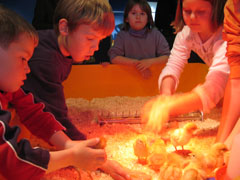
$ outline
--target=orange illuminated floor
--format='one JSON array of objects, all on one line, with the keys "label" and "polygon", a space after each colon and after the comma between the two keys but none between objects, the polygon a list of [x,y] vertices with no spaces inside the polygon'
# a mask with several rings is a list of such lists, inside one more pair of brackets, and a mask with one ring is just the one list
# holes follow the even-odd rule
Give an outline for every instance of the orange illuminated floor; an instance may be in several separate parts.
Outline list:
[{"label": "orange illuminated floor", "polygon": [[[73,121],[77,126],[83,133],[87,134],[88,138],[97,137],[104,135],[107,139],[106,151],[109,159],[115,160],[125,167],[131,170],[139,172],[143,172],[151,176],[153,180],[160,180],[159,176],[159,172],[156,172],[150,168],[146,165],[139,164],[133,150],[133,145],[137,138],[138,138],[144,134],[148,137],[153,138],[157,138],[162,135],[157,135],[145,130],[143,126],[139,124],[106,124],[102,126],[90,122],[88,117],[87,112],[83,112],[86,118],[80,121],[77,117],[80,114],[74,110],[69,109]],[[193,151],[200,151],[204,152],[209,150],[209,146],[215,142],[216,129],[208,130],[195,136],[184,148]],[[72,168],[66,168],[47,175],[43,178],[46,180],[59,179],[65,180],[72,179],[79,179],[79,172]],[[82,179],[86,180],[90,179],[103,180],[112,180],[112,178],[104,173],[99,171],[91,172],[91,175],[85,172],[80,172]],[[214,109],[211,114],[205,116],[206,119],[212,119],[219,120],[221,109]],[[174,147],[168,142],[168,151],[174,151]]]}]

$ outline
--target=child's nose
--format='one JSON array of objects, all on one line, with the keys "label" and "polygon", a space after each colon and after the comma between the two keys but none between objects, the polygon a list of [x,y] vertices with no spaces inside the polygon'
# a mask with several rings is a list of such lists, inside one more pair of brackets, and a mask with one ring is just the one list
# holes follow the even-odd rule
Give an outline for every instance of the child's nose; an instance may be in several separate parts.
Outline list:
[{"label": "child's nose", "polygon": [[195,19],[196,17],[196,15],[193,11],[190,16],[191,19]]},{"label": "child's nose", "polygon": [[96,51],[99,49],[99,40],[95,40],[92,45],[92,50],[93,48],[95,52]]},{"label": "child's nose", "polygon": [[27,62],[24,69],[26,74],[30,73],[30,68]]}]

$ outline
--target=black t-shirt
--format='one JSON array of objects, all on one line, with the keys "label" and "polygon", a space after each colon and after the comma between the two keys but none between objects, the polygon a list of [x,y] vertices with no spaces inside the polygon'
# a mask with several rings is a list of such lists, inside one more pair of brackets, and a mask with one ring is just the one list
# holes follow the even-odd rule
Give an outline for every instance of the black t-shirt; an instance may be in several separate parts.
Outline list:
[{"label": "black t-shirt", "polygon": [[24,84],[23,89],[32,92],[35,97],[40,101],[44,102],[47,109],[55,115],[56,119],[64,125],[66,121],[69,121],[67,114],[67,107],[65,101],[64,93],[62,84],[64,80],[66,80],[70,73],[72,66],[73,60],[70,58],[64,57],[60,51],[57,41],[57,37],[54,30],[42,30],[38,31],[39,35],[39,45],[35,48],[34,53],[32,57],[29,61],[29,65],[31,72],[28,74],[27,79]]}]

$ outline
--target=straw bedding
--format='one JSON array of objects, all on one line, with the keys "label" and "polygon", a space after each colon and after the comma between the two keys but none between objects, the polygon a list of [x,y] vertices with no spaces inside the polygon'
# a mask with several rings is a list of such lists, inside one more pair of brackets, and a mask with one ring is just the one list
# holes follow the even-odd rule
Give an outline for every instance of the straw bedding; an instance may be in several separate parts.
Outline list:
[{"label": "straw bedding", "polygon": [[[109,124],[99,125],[97,122],[98,115],[113,116],[138,116],[141,112],[140,110],[144,103],[153,97],[138,97],[134,98],[128,97],[109,97],[107,98],[101,98],[90,101],[83,99],[67,99],[67,103],[69,110],[69,115],[73,123],[77,126],[79,130],[86,134],[88,138],[98,137],[104,135],[107,139],[107,145],[105,149],[109,159],[115,160],[125,167],[135,171],[143,172],[151,176],[153,180],[159,179],[159,173],[154,171],[146,165],[139,164],[137,161],[137,157],[134,155],[133,144],[140,136],[144,135],[150,138],[156,138],[162,136],[159,134],[154,134],[146,130],[142,124]],[[204,121],[193,121],[198,125],[199,130],[191,140],[185,147],[185,149],[202,151],[206,151],[209,149],[209,145],[213,144],[215,140],[216,131],[218,127],[222,109],[216,108],[209,114],[204,115]],[[45,175],[44,180],[56,180],[81,179],[86,180],[90,179],[103,180],[113,180],[110,176],[102,172],[98,171],[91,172],[91,174],[81,171],[80,173],[70,166],[69,168],[65,168],[49,174]],[[48,148],[51,148],[42,142],[40,142],[33,137],[32,139],[32,143]],[[169,130],[176,127],[176,123],[173,122],[169,124]],[[168,147],[168,151],[174,151],[174,147],[169,144]],[[184,121],[177,124],[179,127],[183,126],[186,122]]]}]

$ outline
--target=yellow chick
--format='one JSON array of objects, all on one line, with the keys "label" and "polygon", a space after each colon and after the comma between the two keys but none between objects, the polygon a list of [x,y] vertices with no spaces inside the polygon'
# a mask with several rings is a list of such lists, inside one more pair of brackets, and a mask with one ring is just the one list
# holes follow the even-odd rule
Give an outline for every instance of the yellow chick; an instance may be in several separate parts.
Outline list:
[{"label": "yellow chick", "polygon": [[166,150],[166,146],[164,140],[163,140],[159,138],[157,139],[151,144],[149,148],[149,152],[150,154],[155,153],[162,153],[164,152],[165,154]]},{"label": "yellow chick", "polygon": [[167,157],[166,153],[161,153],[163,154],[158,153],[160,154],[151,154],[148,158],[148,164],[150,168],[156,171],[159,171],[163,164],[167,161]]},{"label": "yellow chick", "polygon": [[212,175],[215,169],[218,168],[219,168],[225,165],[224,158],[225,160],[225,154],[228,150],[228,149],[225,144],[221,143],[215,143],[210,149],[209,151],[205,152],[201,155],[197,155],[199,160],[200,163],[201,161],[202,167],[208,174],[208,175]]},{"label": "yellow chick", "polygon": [[182,180],[203,180],[207,179],[207,175],[205,171],[202,168],[201,163],[200,165],[199,160],[194,157],[193,157],[189,159],[187,163],[185,163],[183,171]]},{"label": "yellow chick", "polygon": [[182,168],[184,168],[186,163],[188,163],[188,159],[183,157],[183,156],[180,155],[174,152],[170,152],[172,153],[168,153],[167,156],[167,164],[172,166],[176,166]]},{"label": "yellow chick", "polygon": [[167,159],[167,155],[166,148],[164,141],[162,139],[159,139],[155,140],[153,144],[149,147],[149,151],[148,164],[150,168],[156,171],[158,171],[163,164],[165,163]]},{"label": "yellow chick", "polygon": [[182,176],[182,180],[203,180],[207,179],[207,178],[206,174],[202,170],[194,168],[189,168],[185,170],[184,171]]},{"label": "yellow chick", "polygon": [[177,146],[182,146],[182,150],[184,149],[183,146],[187,144],[190,140],[192,138],[193,132],[197,129],[197,125],[191,122],[190,122],[186,124],[185,124],[183,128],[181,128],[174,130],[172,134],[169,136],[171,136],[170,138],[171,142],[177,151]]},{"label": "yellow chick", "polygon": [[145,137],[140,137],[142,138],[137,139],[134,144],[133,146],[134,150],[134,154],[138,157],[138,162],[142,164],[147,164],[147,158],[149,154],[148,146],[147,141]]},{"label": "yellow chick", "polygon": [[182,174],[182,169],[176,166],[172,166],[167,164],[164,164],[160,169],[160,171],[159,180],[181,180]]}]

